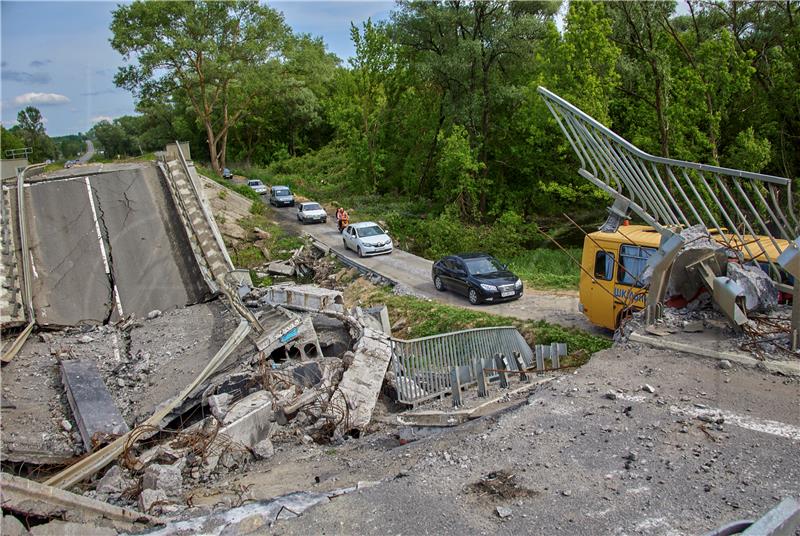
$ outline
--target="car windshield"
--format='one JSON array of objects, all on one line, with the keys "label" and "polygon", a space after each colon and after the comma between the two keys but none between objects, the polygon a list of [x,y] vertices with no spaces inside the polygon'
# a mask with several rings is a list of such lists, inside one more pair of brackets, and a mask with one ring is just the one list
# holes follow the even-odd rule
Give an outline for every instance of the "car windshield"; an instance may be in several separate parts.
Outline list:
[{"label": "car windshield", "polygon": [[248,181],[248,185],[253,186],[260,186],[262,185],[261,181],[255,180],[250,180],[252,181]]},{"label": "car windshield", "polygon": [[275,195],[278,196],[287,196],[291,195],[291,192],[287,189],[279,189],[275,191]]},{"label": "car windshield", "polygon": [[309,203],[304,205],[304,210],[308,211],[315,210],[320,210],[321,208],[319,204],[315,203]]},{"label": "car windshield", "polygon": [[361,228],[358,228],[357,231],[358,236],[362,238],[367,237],[376,236],[385,234],[383,230],[377,225],[374,225],[365,227]]},{"label": "car windshield", "polygon": [[473,275],[480,275],[492,273],[504,270],[503,266],[495,259],[491,257],[464,259],[469,273]]}]

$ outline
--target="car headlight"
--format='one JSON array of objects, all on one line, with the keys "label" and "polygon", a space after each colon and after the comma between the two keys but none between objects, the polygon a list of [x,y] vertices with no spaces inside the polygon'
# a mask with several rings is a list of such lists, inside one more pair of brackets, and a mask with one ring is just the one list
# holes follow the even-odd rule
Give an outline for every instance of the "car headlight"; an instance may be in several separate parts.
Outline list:
[{"label": "car headlight", "polygon": [[518,278],[515,283],[515,289],[519,289],[522,288],[522,281]]},{"label": "car headlight", "polygon": [[497,287],[493,285],[485,284],[480,284],[480,287],[484,290],[492,292],[497,292]]}]

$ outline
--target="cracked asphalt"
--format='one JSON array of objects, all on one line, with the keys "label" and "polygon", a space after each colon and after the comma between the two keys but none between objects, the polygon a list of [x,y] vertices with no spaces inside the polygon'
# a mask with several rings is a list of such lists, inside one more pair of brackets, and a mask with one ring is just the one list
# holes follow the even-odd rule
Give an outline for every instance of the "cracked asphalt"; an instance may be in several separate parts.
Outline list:
[{"label": "cracked asphalt", "polygon": [[83,322],[103,323],[117,320],[132,313],[141,318],[154,309],[165,310],[203,301],[207,292],[169,194],[154,164],[116,167],[102,165],[82,166],[71,169],[71,176],[60,171],[52,176],[43,176],[26,188],[26,204],[34,273],[34,305],[39,323],[47,325],[73,325]]}]

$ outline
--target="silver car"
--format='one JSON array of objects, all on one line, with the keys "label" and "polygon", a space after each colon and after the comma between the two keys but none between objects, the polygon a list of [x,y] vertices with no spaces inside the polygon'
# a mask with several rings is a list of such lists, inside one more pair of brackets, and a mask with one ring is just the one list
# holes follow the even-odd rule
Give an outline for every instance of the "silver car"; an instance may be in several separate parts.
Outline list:
[{"label": "silver car", "polygon": [[257,193],[261,195],[267,193],[267,189],[265,185],[259,180],[248,180],[247,185]]},{"label": "silver car", "polygon": [[327,220],[327,215],[325,211],[318,203],[312,202],[306,202],[298,204],[297,218],[302,224],[311,223],[325,223]]},{"label": "silver car", "polygon": [[393,244],[391,239],[385,231],[377,224],[373,222],[362,222],[349,225],[343,230],[343,241],[345,249],[351,249],[357,253],[360,257],[385,253],[391,253],[393,249]]}]

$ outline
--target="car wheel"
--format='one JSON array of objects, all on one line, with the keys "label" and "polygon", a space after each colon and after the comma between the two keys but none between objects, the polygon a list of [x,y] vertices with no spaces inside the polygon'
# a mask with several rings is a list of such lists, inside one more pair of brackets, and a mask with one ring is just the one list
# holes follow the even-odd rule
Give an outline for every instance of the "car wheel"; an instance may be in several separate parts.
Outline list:
[{"label": "car wheel", "polygon": [[343,245],[346,251],[348,248],[347,241],[343,239]]},{"label": "car wheel", "polygon": [[476,305],[480,303],[480,298],[477,290],[473,288],[469,288],[468,298],[469,302],[473,305]]},{"label": "car wheel", "polygon": [[357,247],[357,252],[358,256],[363,258],[364,256],[363,252],[360,246]]},{"label": "car wheel", "polygon": [[445,289],[444,284],[441,278],[437,275],[434,279],[434,284],[435,288],[439,291],[444,291]]}]

